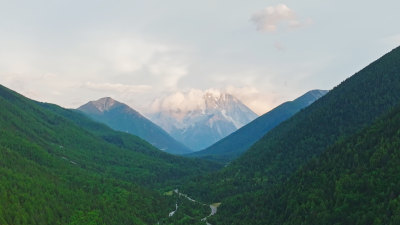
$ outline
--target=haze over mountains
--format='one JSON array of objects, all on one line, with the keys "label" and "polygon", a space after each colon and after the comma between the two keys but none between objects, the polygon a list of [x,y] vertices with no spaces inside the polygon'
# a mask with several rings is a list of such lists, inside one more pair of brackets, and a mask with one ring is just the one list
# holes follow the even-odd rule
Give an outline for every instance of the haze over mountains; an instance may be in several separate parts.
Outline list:
[{"label": "haze over mountains", "polygon": [[166,132],[161,128],[143,116],[138,112],[126,105],[106,96],[96,101],[92,101],[78,108],[79,111],[81,111],[95,120],[106,124],[116,130],[126,132],[140,137],[147,141],[161,150],[174,154],[184,154],[192,151],[188,148],[174,139]]},{"label": "haze over mountains", "polygon": [[156,100],[153,104],[153,112],[148,115],[150,119],[163,128],[173,137],[195,151],[203,149],[207,147],[258,117],[255,113],[236,98],[230,94],[208,89],[205,93],[193,91],[186,93],[176,93],[165,98]]},{"label": "haze over mountains", "polygon": [[292,101],[286,102],[282,104],[261,116],[209,147],[203,150],[190,154],[190,156],[204,158],[224,162],[230,161],[238,157],[252,145],[273,128],[289,118],[302,109],[308,106],[321,97],[325,95],[328,91],[322,90],[312,90]]}]

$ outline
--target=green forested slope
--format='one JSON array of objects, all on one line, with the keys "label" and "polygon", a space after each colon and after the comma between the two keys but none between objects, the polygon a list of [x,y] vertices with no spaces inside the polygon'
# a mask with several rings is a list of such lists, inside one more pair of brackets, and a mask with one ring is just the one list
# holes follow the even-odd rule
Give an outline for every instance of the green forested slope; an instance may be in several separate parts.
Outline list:
[{"label": "green forested slope", "polygon": [[[152,224],[165,216],[172,203],[167,199],[154,192],[139,187],[130,183],[116,180],[85,171],[73,165],[68,161],[58,159],[39,152],[43,149],[30,143],[24,143],[11,149],[0,146],[0,224],[8,225],[27,224],[133,224]],[[29,149],[40,153],[31,154],[34,160],[25,157],[17,151],[23,149]],[[46,165],[42,165],[36,160],[49,161]]]},{"label": "green forested slope", "polygon": [[94,122],[81,114],[52,105],[34,102],[0,85],[0,224],[153,224],[167,216],[174,204],[173,200],[137,185],[156,188],[168,188],[192,175],[214,170],[219,167],[212,163],[185,159],[161,152],[142,140],[131,135],[116,132],[105,126]]},{"label": "green forested slope", "polygon": [[[220,172],[205,177],[201,177],[186,185],[185,191],[211,201],[217,201],[222,200],[223,203],[217,217],[226,224],[245,224],[246,218],[251,218],[255,221],[263,219],[266,215],[264,208],[269,203],[263,200],[270,194],[269,190],[287,180],[296,170],[339,140],[355,133],[361,129],[371,124],[377,118],[400,102],[400,48],[397,48],[348,79],[313,104],[272,130],[242,156]],[[224,215],[224,211],[229,213]]]},{"label": "green forested slope", "polygon": [[[122,149],[129,150],[129,155],[124,154],[124,158],[118,158],[128,169],[133,168],[138,171],[143,171],[143,173],[138,172],[128,177],[125,171],[121,178],[124,179],[131,177],[129,181],[133,181],[142,185],[153,188],[161,188],[168,189],[173,188],[182,183],[187,179],[194,176],[219,169],[222,165],[202,160],[190,159],[178,156],[171,155],[157,149],[145,141],[138,137],[122,132],[115,131],[104,125],[93,121],[80,112],[75,110],[71,110],[65,109],[53,104],[37,103],[44,108],[65,118],[80,128],[82,128],[102,141],[112,145],[112,148],[118,147],[118,149]],[[119,156],[111,152],[106,158],[115,158]],[[120,170],[112,176],[120,176]]]},{"label": "green forested slope", "polygon": [[[342,141],[326,151],[321,157],[312,161],[297,173],[286,186],[287,190],[280,199],[287,201],[286,215],[278,213],[285,224],[298,224],[299,219],[308,224],[394,224],[400,224],[400,107],[387,116],[377,122],[369,128],[364,130],[359,134]],[[280,221],[272,218],[273,221]],[[290,217],[287,212],[291,212]]]},{"label": "green forested slope", "polygon": [[[313,159],[306,165],[300,169],[286,182],[268,191],[269,195],[264,195],[262,200],[256,200],[255,205],[259,206],[264,214],[258,217],[245,217],[246,224],[262,224],[291,225],[305,224],[309,225],[332,224],[352,224],[357,225],[372,224],[376,225],[380,224],[395,225],[400,224],[400,107],[397,108],[371,126],[354,135],[339,141],[320,156]],[[225,216],[230,214],[226,212],[221,213]]]}]

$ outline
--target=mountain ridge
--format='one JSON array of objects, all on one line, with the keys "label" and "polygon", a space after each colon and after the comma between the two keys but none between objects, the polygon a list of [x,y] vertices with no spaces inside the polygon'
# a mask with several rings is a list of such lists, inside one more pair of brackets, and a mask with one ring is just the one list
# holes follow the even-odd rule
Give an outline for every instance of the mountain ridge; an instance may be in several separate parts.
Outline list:
[{"label": "mountain ridge", "polygon": [[174,154],[181,154],[190,153],[191,150],[171,137],[168,133],[135,110],[125,104],[115,100],[110,97],[104,97],[95,101],[91,101],[81,106],[77,109],[97,121],[104,123],[114,129],[136,135],[152,144],[161,150]]},{"label": "mountain ridge", "polygon": [[253,144],[263,136],[270,130],[302,109],[306,107],[327,93],[329,91],[321,90],[311,90],[292,101],[285,102],[268,112],[262,115],[211,146],[203,150],[185,155],[191,157],[199,157],[212,160],[224,162],[228,162],[238,157]]}]

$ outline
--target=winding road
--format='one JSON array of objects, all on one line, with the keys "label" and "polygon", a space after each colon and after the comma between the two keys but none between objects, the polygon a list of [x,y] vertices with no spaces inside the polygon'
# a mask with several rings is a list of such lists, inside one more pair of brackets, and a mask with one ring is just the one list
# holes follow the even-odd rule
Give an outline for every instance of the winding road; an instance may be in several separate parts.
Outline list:
[{"label": "winding road", "polygon": [[[207,216],[200,220],[206,222],[206,225],[211,225],[211,224],[207,222],[207,218],[208,218],[216,214],[217,213],[217,209],[220,204],[213,204],[209,205],[209,206],[211,210],[211,213]],[[178,191],[180,190],[176,189],[173,191],[180,196],[182,196],[189,200],[189,201],[196,202],[203,205],[207,205],[206,204],[199,202],[191,198],[187,195],[180,192]],[[176,209],[173,211],[169,213],[169,217],[171,217],[175,214],[178,209],[178,205],[176,202]]]},{"label": "winding road", "polygon": [[201,221],[205,221],[207,225],[211,225],[211,224],[207,222],[207,218],[208,218],[216,214],[217,212],[217,206],[211,205],[210,206],[211,211],[210,215],[207,215],[209,216],[203,218],[202,220],[201,218]]},{"label": "winding road", "polygon": [[169,217],[172,217],[178,209],[178,205],[176,202],[176,209],[173,211],[169,213]]}]

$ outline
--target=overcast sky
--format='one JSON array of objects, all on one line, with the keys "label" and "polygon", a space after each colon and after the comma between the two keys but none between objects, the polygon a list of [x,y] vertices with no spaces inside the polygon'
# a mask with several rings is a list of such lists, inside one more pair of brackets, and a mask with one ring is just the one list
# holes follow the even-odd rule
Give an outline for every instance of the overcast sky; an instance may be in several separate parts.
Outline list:
[{"label": "overcast sky", "polygon": [[284,101],[291,100],[311,89],[330,89],[368,64],[400,44],[400,0],[369,1],[355,0],[291,0],[287,1],[261,0],[203,0],[199,1],[177,0],[107,0],[78,0],[42,0],[10,1],[0,0],[0,83],[33,99],[58,104],[65,107],[75,108],[91,100],[109,96],[128,104],[143,113],[154,99],[179,91],[215,89],[224,90],[234,94],[257,113],[261,114]]}]

